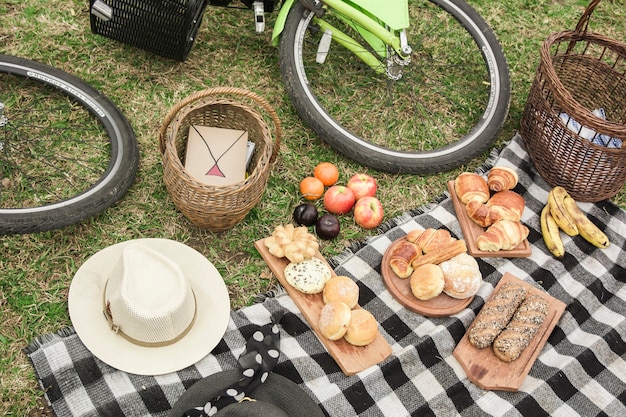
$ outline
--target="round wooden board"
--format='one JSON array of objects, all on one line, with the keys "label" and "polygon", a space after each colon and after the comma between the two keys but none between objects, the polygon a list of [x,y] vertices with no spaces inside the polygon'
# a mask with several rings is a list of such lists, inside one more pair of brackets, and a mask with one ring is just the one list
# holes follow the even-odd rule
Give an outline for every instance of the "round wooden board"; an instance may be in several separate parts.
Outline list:
[{"label": "round wooden board", "polygon": [[469,305],[474,297],[469,297],[465,299],[457,299],[442,293],[433,299],[425,301],[417,299],[411,292],[410,283],[410,277],[404,279],[397,276],[391,268],[389,264],[389,258],[393,247],[405,238],[403,237],[393,242],[385,252],[383,256],[381,267],[381,272],[383,280],[387,288],[394,298],[407,308],[415,312],[428,317],[445,317],[459,312]]}]

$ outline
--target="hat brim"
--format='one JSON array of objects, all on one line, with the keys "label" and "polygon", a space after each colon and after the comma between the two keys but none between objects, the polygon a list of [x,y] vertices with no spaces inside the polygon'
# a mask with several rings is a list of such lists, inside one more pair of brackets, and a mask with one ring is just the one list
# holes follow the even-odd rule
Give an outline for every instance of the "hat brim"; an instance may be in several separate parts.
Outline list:
[{"label": "hat brim", "polygon": [[[267,379],[250,394],[251,399],[271,404],[289,416],[325,417],[319,406],[305,391],[292,381],[276,373],[270,373]],[[218,395],[226,388],[241,378],[241,371],[237,369],[231,369],[208,376],[194,383],[188,390],[184,392],[171,409],[168,417],[180,417],[186,411],[195,407],[201,407]]]},{"label": "hat brim", "polygon": [[[230,300],[226,286],[220,274],[211,262],[203,255],[185,244],[168,239],[149,238],[126,241],[110,246],[92,255],[77,271],[71,283],[68,298],[69,315],[76,332],[83,344],[98,358],[110,366],[129,373],[144,375],[159,375],[180,370],[197,362],[211,352],[224,335],[230,318]],[[166,255],[177,262],[184,274],[190,281],[196,298],[197,306],[196,316],[193,326],[185,336],[171,345],[156,347],[141,346],[131,342],[117,334],[110,329],[102,309],[104,285],[123,250],[129,244],[139,242]]]}]

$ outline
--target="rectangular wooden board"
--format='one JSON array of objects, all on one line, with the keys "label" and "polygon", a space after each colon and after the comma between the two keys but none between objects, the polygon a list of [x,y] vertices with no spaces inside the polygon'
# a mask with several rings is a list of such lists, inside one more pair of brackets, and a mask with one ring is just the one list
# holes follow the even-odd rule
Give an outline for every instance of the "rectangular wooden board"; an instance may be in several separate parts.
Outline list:
[{"label": "rectangular wooden board", "polygon": [[468,248],[468,253],[475,257],[493,257],[514,258],[529,257],[531,254],[531,247],[527,239],[522,242],[512,250],[491,251],[482,251],[477,247],[476,240],[486,229],[477,224],[468,216],[464,205],[457,196],[454,186],[455,181],[448,181],[448,188],[455,210],[459,222]]},{"label": "rectangular wooden board", "polygon": [[[319,330],[319,322],[321,309],[324,305],[322,294],[305,294],[297,290],[288,283],[284,276],[284,269],[289,264],[289,260],[285,258],[278,258],[271,254],[264,243],[265,238],[254,242],[255,247],[268,265],[273,273],[291,297],[306,319],[314,332],[346,376],[350,376],[379,363],[388,357],[391,353],[391,347],[379,332],[375,340],[367,346],[355,346],[342,339],[335,341],[329,340],[322,336]],[[315,257],[327,262],[318,251]],[[332,277],[336,275],[329,265]]]},{"label": "rectangular wooden board", "polygon": [[465,371],[469,380],[481,388],[487,390],[518,391],[523,382],[540,353],[548,338],[565,310],[565,304],[551,296],[544,291],[529,284],[507,272],[503,276],[492,293],[491,298],[496,293],[501,285],[507,282],[515,282],[527,288],[528,295],[534,293],[542,296],[548,301],[548,312],[545,320],[527,347],[517,359],[511,362],[505,362],[496,357],[491,346],[481,349],[475,348],[469,341],[467,332],[463,337],[453,352],[453,356],[457,359]]}]

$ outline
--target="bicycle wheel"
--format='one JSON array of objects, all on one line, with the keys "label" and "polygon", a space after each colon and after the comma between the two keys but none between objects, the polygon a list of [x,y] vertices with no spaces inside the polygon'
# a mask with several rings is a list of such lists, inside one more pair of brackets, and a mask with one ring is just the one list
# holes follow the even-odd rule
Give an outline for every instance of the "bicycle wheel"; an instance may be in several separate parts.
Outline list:
[{"label": "bicycle wheel", "polygon": [[0,55],[0,101],[5,109],[0,121],[0,234],[30,233],[60,228],[77,223],[97,214],[114,204],[128,190],[134,179],[138,167],[139,153],[134,132],[130,124],[112,102],[86,83],[76,77],[57,69],[23,58]]},{"label": "bicycle wheel", "polygon": [[[462,0],[443,0],[417,1],[409,0],[410,27],[406,31],[409,44],[412,48],[410,63],[401,68],[402,76],[398,79],[375,71],[342,46],[333,42],[323,65],[315,62],[322,35],[314,15],[299,4],[290,11],[279,46],[280,68],[286,90],[302,120],[335,150],[366,166],[386,172],[424,174],[446,171],[462,165],[485,151],[495,141],[508,113],[510,101],[510,77],[505,56],[495,35],[478,13]],[[347,18],[341,18],[334,10],[328,10],[322,18],[363,45],[368,45]],[[387,70],[387,60],[382,58],[379,64]]]}]

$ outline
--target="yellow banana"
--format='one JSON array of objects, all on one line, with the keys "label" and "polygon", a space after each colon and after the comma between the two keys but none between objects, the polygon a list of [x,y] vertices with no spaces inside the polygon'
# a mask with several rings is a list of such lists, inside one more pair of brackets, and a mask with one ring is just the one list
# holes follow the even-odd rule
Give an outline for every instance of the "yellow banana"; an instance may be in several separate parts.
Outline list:
[{"label": "yellow banana", "polygon": [[570,194],[561,186],[557,186],[552,188],[548,195],[548,203],[551,215],[561,230],[570,236],[575,236],[579,234],[578,228],[565,207],[563,199]]},{"label": "yellow banana", "polygon": [[563,257],[565,252],[563,243],[560,234],[560,229],[550,213],[550,207],[546,204],[542,210],[540,220],[542,236],[547,248],[555,257],[559,258]]},{"label": "yellow banana", "polygon": [[563,203],[569,215],[573,220],[577,227],[580,235],[581,236],[595,246],[600,248],[604,248],[608,247],[610,243],[607,235],[598,228],[586,215],[583,211],[581,211],[576,202],[571,196],[569,196],[563,199]]}]

